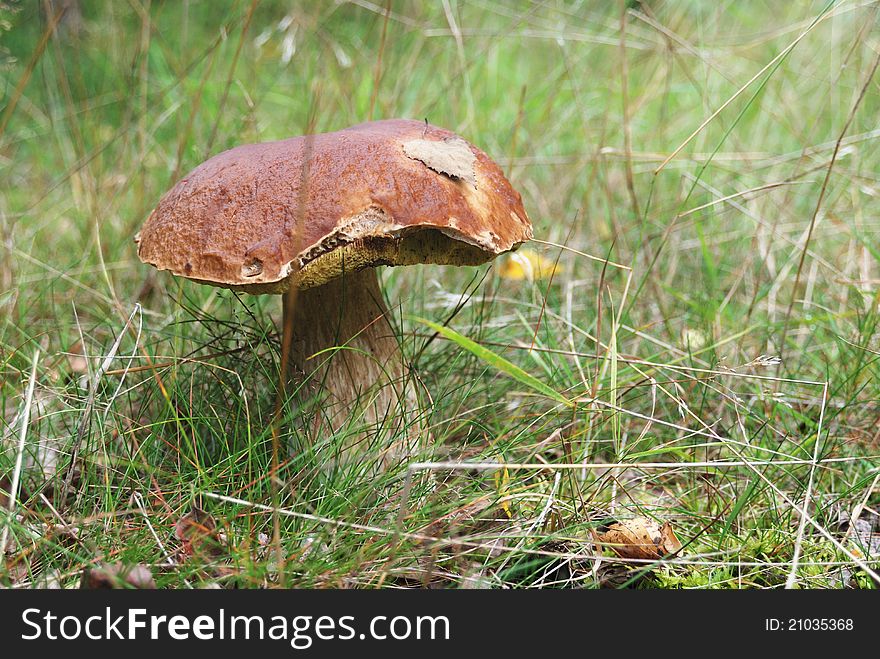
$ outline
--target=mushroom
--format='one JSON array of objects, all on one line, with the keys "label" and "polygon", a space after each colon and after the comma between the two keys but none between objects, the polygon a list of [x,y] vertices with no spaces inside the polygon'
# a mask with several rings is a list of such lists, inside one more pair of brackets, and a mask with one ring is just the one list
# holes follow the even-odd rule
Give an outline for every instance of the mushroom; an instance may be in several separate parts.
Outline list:
[{"label": "mushroom", "polygon": [[[358,408],[367,424],[400,417],[400,412],[415,409],[415,393],[405,377],[407,371],[380,289],[374,266],[418,264],[479,265],[531,239],[532,227],[519,195],[490,157],[452,132],[418,121],[395,119],[365,123],[339,131],[233,148],[203,162],[165,194],[136,237],[139,259],[160,269],[203,283],[254,293],[284,294],[284,345],[290,345],[289,366],[300,391],[324,394],[318,411],[334,431],[344,426]],[[300,386],[307,379],[316,386]]]}]

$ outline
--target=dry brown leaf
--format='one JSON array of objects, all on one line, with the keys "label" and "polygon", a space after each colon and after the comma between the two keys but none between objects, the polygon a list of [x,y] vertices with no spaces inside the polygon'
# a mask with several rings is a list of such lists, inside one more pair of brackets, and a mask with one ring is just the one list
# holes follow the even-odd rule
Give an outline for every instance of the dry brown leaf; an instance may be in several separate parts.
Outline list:
[{"label": "dry brown leaf", "polygon": [[679,551],[682,547],[669,522],[660,525],[653,519],[642,517],[638,517],[633,519],[615,523],[610,525],[605,533],[598,534],[597,542],[611,549],[622,558],[656,560]]},{"label": "dry brown leaf", "polygon": [[403,146],[405,154],[409,157],[420,161],[431,169],[447,176],[469,182],[475,189],[477,185],[475,170],[476,158],[468,143],[460,137],[448,137],[442,141],[418,139],[405,142]]},{"label": "dry brown leaf", "polygon": [[141,589],[155,589],[156,585],[150,571],[146,566],[139,564],[131,566],[120,563],[104,563],[97,566],[86,568],[83,572],[80,584],[80,589],[124,589],[128,588]]},{"label": "dry brown leaf", "polygon": [[196,555],[202,555],[203,557],[216,558],[224,553],[222,548],[223,544],[217,531],[216,523],[211,515],[197,507],[193,506],[190,512],[181,517],[175,525],[174,533],[176,538],[182,541],[185,555],[191,556]]}]

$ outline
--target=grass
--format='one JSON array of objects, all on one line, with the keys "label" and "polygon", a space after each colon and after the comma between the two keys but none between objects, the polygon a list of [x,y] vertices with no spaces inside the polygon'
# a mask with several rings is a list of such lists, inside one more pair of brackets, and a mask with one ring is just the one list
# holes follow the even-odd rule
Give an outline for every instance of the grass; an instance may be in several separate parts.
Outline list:
[{"label": "grass", "polygon": [[[3,4],[0,81],[0,403],[3,409],[0,495],[9,542],[0,577],[2,585],[75,587],[84,568],[101,561],[148,565],[161,587],[235,586],[360,587],[531,587],[800,588],[877,587],[863,567],[877,569],[878,445],[880,441],[878,115],[876,4],[646,2],[515,4],[491,2],[392,3],[391,14],[371,3],[162,3],[134,2],[83,2],[81,25],[66,20],[45,40],[50,20],[37,3]],[[545,276],[526,278],[509,259],[482,268],[409,267],[382,272],[384,290],[423,397],[423,419],[433,441],[424,463],[375,476],[354,466],[326,467],[345,433],[282,454],[277,484],[272,484],[272,423],[280,365],[280,305],[276,298],[240,295],[159,275],[138,261],[132,238],[165,189],[203,159],[233,145],[339,128],[371,118],[421,117],[456,131],[497,158],[523,197],[539,240],[527,247]],[[594,540],[605,524],[638,516],[670,523],[685,548],[666,561],[621,560]],[[281,447],[301,446],[293,423],[279,423]]]}]

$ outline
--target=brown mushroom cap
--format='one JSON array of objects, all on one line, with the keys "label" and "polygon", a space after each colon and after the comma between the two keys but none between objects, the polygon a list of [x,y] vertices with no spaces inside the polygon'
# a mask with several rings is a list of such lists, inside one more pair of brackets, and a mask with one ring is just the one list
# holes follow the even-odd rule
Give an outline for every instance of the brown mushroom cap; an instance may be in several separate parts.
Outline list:
[{"label": "brown mushroom cap", "polygon": [[305,288],[320,285],[344,273],[371,266],[423,263],[477,265],[532,238],[532,228],[519,196],[491,158],[450,131],[415,121],[397,119],[364,123],[341,131],[260,144],[240,146],[214,156],[190,172],[163,197],[142,228],[137,241],[140,260],[189,279],[255,293],[282,292],[290,287]]}]

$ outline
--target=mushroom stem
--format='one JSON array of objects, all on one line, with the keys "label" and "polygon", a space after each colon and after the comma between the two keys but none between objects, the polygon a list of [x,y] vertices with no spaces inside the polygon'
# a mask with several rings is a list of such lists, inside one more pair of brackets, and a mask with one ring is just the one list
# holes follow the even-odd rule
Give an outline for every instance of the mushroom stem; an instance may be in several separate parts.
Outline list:
[{"label": "mushroom stem", "polygon": [[[388,320],[388,310],[384,303],[375,269],[367,268],[338,278],[320,286],[302,290],[291,290],[284,296],[284,327],[293,327],[289,355],[289,374],[296,401],[309,417],[309,424],[318,439],[326,437],[325,431],[355,430],[346,440],[342,462],[363,456],[378,425],[390,432],[399,431],[417,405],[415,393],[406,376],[407,371],[397,338]],[[400,457],[401,447],[397,442],[389,448],[387,442],[380,442],[383,449],[382,462],[387,466],[391,458]],[[402,433],[408,437],[404,443],[411,447],[417,431]],[[352,443],[362,446],[357,451],[351,447]]]}]

